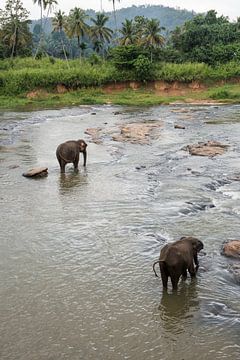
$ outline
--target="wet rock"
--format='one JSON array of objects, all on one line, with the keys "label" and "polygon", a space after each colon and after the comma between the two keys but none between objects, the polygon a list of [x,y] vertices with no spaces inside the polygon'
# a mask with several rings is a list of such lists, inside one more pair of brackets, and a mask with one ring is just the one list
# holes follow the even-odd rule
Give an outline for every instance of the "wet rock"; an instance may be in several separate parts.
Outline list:
[{"label": "wet rock", "polygon": [[123,114],[119,111],[116,111],[112,114],[117,115]]},{"label": "wet rock", "polygon": [[7,168],[11,169],[15,169],[19,167],[19,165],[11,165]]},{"label": "wet rock", "polygon": [[44,177],[48,175],[48,168],[46,167],[35,167],[37,168],[33,168],[26,172],[22,174],[25,177]]},{"label": "wet rock", "polygon": [[233,240],[224,244],[222,250],[222,254],[228,257],[231,257],[240,259],[240,240]]},{"label": "wet rock", "polygon": [[142,166],[136,166],[137,171],[138,170],[145,169],[147,167],[144,165],[140,165]]},{"label": "wet rock", "polygon": [[188,151],[189,151],[190,154],[196,156],[204,156],[213,157],[217,155],[222,155],[226,150],[228,146],[229,145],[221,144],[220,142],[214,141],[209,141],[205,143],[201,142],[197,143],[199,144],[188,145],[182,149]]},{"label": "wet rock", "polygon": [[215,205],[210,202],[208,203],[196,203],[188,201],[185,203],[189,206],[183,209],[180,209],[179,212],[184,215],[192,214],[196,213],[200,211],[205,211],[207,210],[215,207]]},{"label": "wet rock", "polygon": [[226,185],[231,183],[232,182],[226,179],[220,179],[222,180],[217,180],[205,185],[205,187],[209,189],[210,190],[214,190],[214,191],[221,187],[222,186]]},{"label": "wet rock", "polygon": [[238,174],[228,177],[229,180],[234,181],[240,181],[240,175]]},{"label": "wet rock", "polygon": [[149,144],[151,139],[155,139],[159,137],[159,130],[162,126],[162,122],[160,121],[155,121],[157,122],[145,123],[135,123],[127,124],[123,126],[120,127],[120,134],[118,134],[111,137],[115,141],[124,142],[128,142],[142,144]]},{"label": "wet rock", "polygon": [[177,129],[185,129],[185,126],[177,124],[174,124],[174,128]]},{"label": "wet rock", "polygon": [[102,128],[98,127],[99,128],[88,128],[83,132],[86,134],[91,136],[92,140],[92,142],[96,143],[97,144],[101,144],[102,142],[101,138],[101,134]]},{"label": "wet rock", "polygon": [[96,115],[96,112],[92,112],[91,115]]}]

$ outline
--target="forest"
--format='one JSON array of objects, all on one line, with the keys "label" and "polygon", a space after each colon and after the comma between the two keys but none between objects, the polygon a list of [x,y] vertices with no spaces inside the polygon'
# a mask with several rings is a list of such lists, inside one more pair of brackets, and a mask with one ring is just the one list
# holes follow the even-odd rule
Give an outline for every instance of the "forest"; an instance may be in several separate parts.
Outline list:
[{"label": "forest", "polygon": [[29,17],[29,12],[25,9],[21,0],[7,0],[5,8],[0,11],[0,94],[20,94],[37,88],[54,89],[59,83],[72,90],[84,87],[104,85],[113,82],[119,82],[136,80],[142,82],[154,80],[190,82],[198,81],[211,83],[217,81],[238,78],[240,73],[240,18],[232,23],[226,16],[217,16],[216,10],[211,10],[204,14],[200,14],[158,6],[135,6],[110,13],[97,13],[76,7],[70,10],[69,15],[57,8],[57,0],[33,0],[40,9],[40,20],[32,22]]}]

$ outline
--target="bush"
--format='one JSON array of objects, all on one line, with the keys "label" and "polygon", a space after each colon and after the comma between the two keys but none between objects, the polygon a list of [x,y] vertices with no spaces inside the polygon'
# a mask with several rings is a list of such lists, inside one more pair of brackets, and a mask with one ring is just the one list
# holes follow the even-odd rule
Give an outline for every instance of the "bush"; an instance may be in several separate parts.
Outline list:
[{"label": "bush", "polygon": [[132,45],[129,45],[125,46],[118,46],[110,50],[110,58],[112,59],[113,63],[117,69],[122,70],[133,70],[134,68],[134,63],[140,55],[144,56],[148,59],[148,55],[147,51],[140,46]]},{"label": "bush", "polygon": [[147,57],[143,55],[139,55],[137,59],[133,61],[134,73],[135,75],[137,80],[143,81],[150,80],[153,78],[154,70],[153,64]]}]

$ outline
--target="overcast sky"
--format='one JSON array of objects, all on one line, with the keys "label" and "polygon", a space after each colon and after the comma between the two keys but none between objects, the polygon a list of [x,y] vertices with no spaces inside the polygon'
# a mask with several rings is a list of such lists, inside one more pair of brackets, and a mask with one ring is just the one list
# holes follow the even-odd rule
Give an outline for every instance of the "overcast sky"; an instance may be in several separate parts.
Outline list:
[{"label": "overcast sky", "polygon": [[[240,0],[226,0],[228,1],[220,0],[122,0],[119,2],[116,0],[116,9],[123,7],[128,7],[134,5],[142,5],[149,4],[169,6],[170,7],[190,10],[194,10],[196,12],[206,12],[212,9],[216,10],[219,16],[221,15],[228,16],[230,20],[236,20],[240,15]],[[58,0],[58,5],[55,10],[62,9],[67,15],[70,9],[76,6],[85,9],[93,9],[97,11],[100,11],[101,0]],[[40,12],[38,6],[33,4],[33,0],[22,0],[25,7],[30,11],[30,15],[32,19],[36,19],[40,17]],[[102,6],[105,11],[112,11],[112,1],[106,0],[102,0]],[[0,0],[0,8],[3,8],[5,4],[5,0]]]}]

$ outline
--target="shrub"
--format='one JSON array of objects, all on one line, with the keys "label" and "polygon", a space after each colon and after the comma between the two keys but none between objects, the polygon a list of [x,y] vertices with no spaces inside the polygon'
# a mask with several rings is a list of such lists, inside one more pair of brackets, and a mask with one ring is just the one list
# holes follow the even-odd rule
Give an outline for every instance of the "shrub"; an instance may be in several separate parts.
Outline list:
[{"label": "shrub", "polygon": [[135,75],[137,80],[144,81],[149,80],[153,78],[154,69],[153,64],[147,57],[143,55],[139,55],[137,59],[133,61],[134,73]]}]

